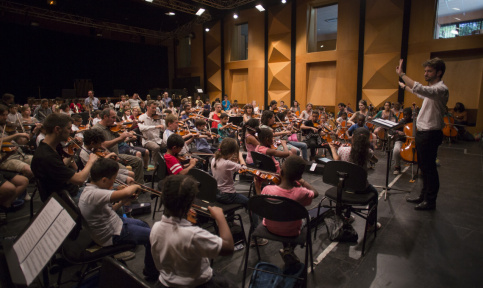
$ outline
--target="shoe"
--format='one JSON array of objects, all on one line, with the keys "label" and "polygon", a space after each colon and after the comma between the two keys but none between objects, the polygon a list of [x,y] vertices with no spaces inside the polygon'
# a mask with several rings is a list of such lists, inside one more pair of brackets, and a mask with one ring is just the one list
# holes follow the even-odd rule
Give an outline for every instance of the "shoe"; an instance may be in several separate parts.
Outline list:
[{"label": "shoe", "polygon": [[31,199],[31,197],[27,192],[23,200],[26,201],[30,201]]},{"label": "shoe", "polygon": [[[267,244],[268,244],[268,240],[264,238],[257,238],[257,245],[259,246],[263,246]],[[255,242],[256,241],[252,239],[250,243],[250,247],[254,247],[256,246]]]},{"label": "shoe", "polygon": [[436,206],[436,204],[435,203],[431,203],[426,201],[421,202],[421,203],[414,207],[415,210],[435,210]]},{"label": "shoe", "polygon": [[127,261],[132,259],[135,258],[136,254],[134,252],[130,251],[127,251],[119,253],[113,256],[117,260]]},{"label": "shoe", "polygon": [[151,281],[157,280],[159,276],[159,271],[155,270],[152,270],[152,271],[145,268],[143,270],[143,275],[144,275],[146,280]]},{"label": "shoe", "polygon": [[346,218],[344,218],[347,223],[350,224],[354,222],[355,221],[355,217],[354,215],[350,215],[350,217]]},{"label": "shoe", "polygon": [[295,264],[300,263],[300,259],[297,257],[293,251],[289,250],[280,249],[279,252],[286,266],[290,266]]},{"label": "shoe", "polygon": [[420,204],[421,203],[424,201],[423,197],[419,196],[418,197],[410,198],[411,197],[406,198],[406,201],[410,203]]},{"label": "shoe", "polygon": [[379,231],[380,230],[382,226],[381,223],[377,222],[376,225],[369,225],[366,231],[369,232],[373,232],[375,227],[376,227],[377,231]]},{"label": "shoe", "polygon": [[401,173],[401,168],[398,166],[396,166],[393,173],[395,175],[397,175]]}]

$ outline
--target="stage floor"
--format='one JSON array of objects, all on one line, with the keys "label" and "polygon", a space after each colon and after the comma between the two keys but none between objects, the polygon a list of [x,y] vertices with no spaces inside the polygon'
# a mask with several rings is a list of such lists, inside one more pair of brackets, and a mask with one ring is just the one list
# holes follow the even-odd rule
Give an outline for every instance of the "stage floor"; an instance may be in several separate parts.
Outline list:
[{"label": "stage floor", "polygon": [[[382,225],[382,229],[378,231],[376,240],[371,234],[367,240],[365,257],[361,256],[364,221],[357,216],[353,225],[359,236],[359,243],[339,243],[329,241],[325,226],[320,226],[313,245],[314,269],[309,275],[308,287],[472,287],[479,287],[483,279],[481,271],[483,264],[483,248],[481,244],[483,237],[483,214],[478,213],[483,203],[483,143],[469,142],[459,142],[440,146],[438,157],[439,161],[440,190],[435,211],[414,211],[414,205],[404,201],[409,193],[394,191],[390,191],[386,201],[381,192],[378,211],[378,220]],[[214,260],[214,271],[229,278],[241,287],[243,268],[244,250],[240,250],[229,257],[219,257]],[[29,222],[29,202],[17,212],[7,214],[10,222],[0,227],[0,237],[15,235]],[[411,166],[403,166],[403,175],[395,176],[390,170],[389,181],[391,187],[410,191],[412,196],[418,195],[422,185],[422,179],[416,177],[416,181],[411,183]],[[376,151],[379,161],[373,170],[369,170],[369,182],[375,185],[385,186],[386,156],[382,151]],[[262,261],[272,263],[281,267],[283,263],[278,251],[282,247],[280,243],[272,242],[260,248]],[[144,248],[139,246],[136,251],[136,258],[127,262],[129,269],[142,276]],[[323,183],[321,175],[309,174],[305,173],[303,178],[312,183],[322,194],[330,187]],[[254,267],[257,261],[256,248],[251,248],[249,266]],[[249,183],[237,183],[237,189],[243,193],[248,191]],[[151,214],[138,217],[152,225]],[[304,256],[304,249],[297,248],[296,253],[303,262]],[[249,227],[248,215],[242,211],[245,228]],[[65,275],[66,280],[77,270],[72,266]],[[140,202],[152,201],[148,195],[141,195]],[[37,210],[41,204],[37,195],[33,202]],[[156,222],[160,219],[162,213],[156,213]],[[313,201],[313,207],[317,204],[321,196]],[[52,280],[56,279],[54,274]]]}]

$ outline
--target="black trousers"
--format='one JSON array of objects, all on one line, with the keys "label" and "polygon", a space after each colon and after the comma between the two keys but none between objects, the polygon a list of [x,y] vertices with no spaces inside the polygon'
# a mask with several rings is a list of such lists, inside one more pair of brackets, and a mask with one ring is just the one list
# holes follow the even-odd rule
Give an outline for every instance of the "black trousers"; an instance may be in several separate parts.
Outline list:
[{"label": "black trousers", "polygon": [[439,189],[439,177],[436,162],[437,154],[439,145],[442,143],[443,135],[441,130],[430,130],[428,131],[417,131],[416,138],[416,145],[418,164],[423,174],[423,187],[421,193],[424,200],[430,203],[435,203]]}]

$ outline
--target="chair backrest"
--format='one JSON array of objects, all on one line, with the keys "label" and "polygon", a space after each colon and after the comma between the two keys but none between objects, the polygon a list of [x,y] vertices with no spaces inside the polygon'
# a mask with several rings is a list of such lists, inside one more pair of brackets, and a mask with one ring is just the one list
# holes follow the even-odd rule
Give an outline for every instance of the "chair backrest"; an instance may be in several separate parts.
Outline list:
[{"label": "chair backrest", "polygon": [[271,157],[264,154],[258,153],[260,152],[250,151],[251,155],[254,162],[254,166],[262,170],[264,170],[270,172],[276,172],[277,170],[274,162],[272,158]]},{"label": "chair backrest", "polygon": [[100,273],[99,288],[112,287],[119,287],[142,288],[152,287],[147,283],[140,277],[119,262],[115,260],[110,257],[104,257],[102,263]]},{"label": "chair backrest", "polygon": [[199,192],[196,197],[197,198],[205,201],[212,202],[216,202],[217,186],[218,188],[217,182],[215,178],[204,171],[197,168],[193,168],[189,170],[188,175],[192,176],[196,180],[200,183],[199,188]]},{"label": "chair backrest", "polygon": [[344,189],[354,191],[361,191],[365,189],[367,181],[367,173],[362,167],[350,162],[342,161],[331,161],[326,164],[324,168],[323,178],[323,182],[334,186],[338,186],[339,180],[339,173],[346,173],[347,175],[344,182]]},{"label": "chair backrest", "polygon": [[162,180],[166,177],[167,173],[167,168],[165,160],[162,154],[160,153],[159,152],[158,158],[158,162],[157,164],[155,174],[154,172],[153,177],[155,177],[155,179],[153,178],[152,182],[156,182],[157,181]]},{"label": "chair backrest", "polygon": [[308,212],[304,206],[297,202],[291,199],[284,197],[280,196],[266,195],[257,195],[250,198],[248,204],[248,209],[261,217],[274,221],[284,222],[289,221],[294,221],[302,219],[309,219]]}]

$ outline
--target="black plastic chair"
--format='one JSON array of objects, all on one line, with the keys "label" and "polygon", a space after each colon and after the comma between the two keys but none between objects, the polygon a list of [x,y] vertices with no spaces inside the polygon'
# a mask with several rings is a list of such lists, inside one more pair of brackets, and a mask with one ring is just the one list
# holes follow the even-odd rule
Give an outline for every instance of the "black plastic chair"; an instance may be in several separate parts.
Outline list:
[{"label": "black plastic chair", "polygon": [[[243,224],[242,217],[238,214],[234,214],[238,210],[245,207],[241,204],[223,204],[216,201],[216,195],[218,190],[217,186],[218,186],[216,179],[205,171],[195,168],[189,169],[188,175],[192,176],[196,180],[200,183],[199,186],[199,192],[196,197],[195,201],[202,201],[197,203],[202,205],[202,202],[208,202],[222,209],[228,220],[237,220],[240,224],[241,229],[243,234],[243,242],[247,243],[245,236],[245,232]],[[215,222],[213,221],[214,226],[217,233],[219,233]]]},{"label": "black plastic chair", "polygon": [[[250,151],[253,162],[253,164],[248,165],[257,169],[266,170],[264,171],[275,173],[277,170],[274,162],[272,158],[271,157],[264,154],[258,153],[260,152]],[[250,198],[254,189],[254,184],[253,180],[250,186],[248,196]]]},{"label": "black plastic chair", "polygon": [[115,255],[122,252],[132,250],[137,246],[134,244],[120,244],[103,247],[93,251],[87,250],[95,244],[89,234],[87,229],[83,229],[83,223],[85,222],[76,203],[72,199],[67,191],[63,190],[59,194],[62,200],[77,214],[75,227],[66,239],[60,248],[62,255],[62,260],[58,259],[60,268],[57,283],[60,287],[63,269],[68,263],[82,265],[80,272],[79,286],[87,275],[98,270],[100,268],[97,264],[102,258]]},{"label": "black plastic chair", "polygon": [[[329,161],[324,168],[323,178],[323,182],[337,187],[329,188],[324,195],[330,200],[336,202],[336,206],[324,206],[336,209],[336,215],[342,216],[342,211],[347,210],[346,216],[350,216],[351,212],[366,220],[364,234],[362,250],[362,255],[364,256],[368,225],[368,218],[373,212],[375,221],[374,225],[377,225],[377,214],[378,196],[377,194],[358,192],[366,190],[367,182],[367,173],[362,167],[352,163],[344,161]],[[374,229],[374,237],[377,237],[377,226]]]},{"label": "black plastic chair", "polygon": [[[306,223],[310,223],[310,218],[307,209],[299,203],[291,199],[285,197],[268,195],[257,195],[250,198],[248,204],[249,215],[251,221],[252,213],[269,220],[282,222],[295,221],[305,219]],[[302,229],[299,236],[295,237],[286,237],[273,234],[261,223],[254,229],[250,229],[248,240],[254,238],[254,242],[257,243],[257,239],[258,237],[280,242],[292,243],[303,246],[305,245],[305,266],[303,278],[306,287],[307,282],[307,273],[309,257],[312,271],[313,271],[313,266],[312,243],[310,235],[310,225],[306,225]],[[243,279],[242,287],[244,287],[248,265],[249,251],[251,249],[246,249]],[[261,260],[258,244],[256,247],[259,261]],[[290,214],[286,212],[290,210]]]},{"label": "black plastic chair", "polygon": [[115,260],[110,257],[105,257],[102,261],[100,272],[99,287],[102,288],[119,287],[142,288],[147,288],[152,287],[146,281],[133,272],[127,267],[121,263]]},{"label": "black plastic chair", "polygon": [[[165,160],[162,154],[160,152],[158,156],[158,161],[156,164],[156,168],[152,176],[152,181],[151,188],[154,189],[154,183],[158,183],[157,191],[162,191],[162,181],[166,178],[167,172],[167,168]],[[152,219],[154,220],[156,212],[160,212],[160,210],[162,206],[162,201],[159,196],[152,194],[151,196],[152,198],[156,198],[153,211]],[[159,201],[159,207],[158,204],[158,199]]]}]

